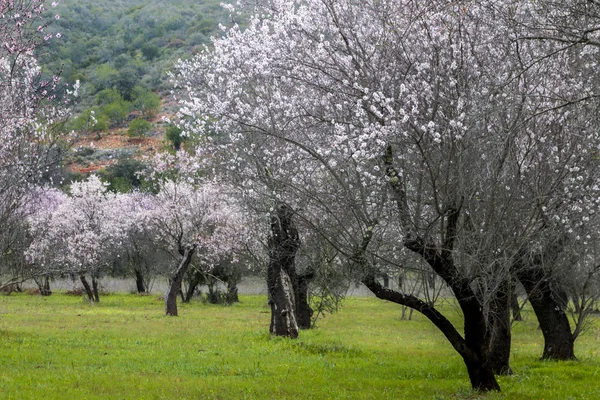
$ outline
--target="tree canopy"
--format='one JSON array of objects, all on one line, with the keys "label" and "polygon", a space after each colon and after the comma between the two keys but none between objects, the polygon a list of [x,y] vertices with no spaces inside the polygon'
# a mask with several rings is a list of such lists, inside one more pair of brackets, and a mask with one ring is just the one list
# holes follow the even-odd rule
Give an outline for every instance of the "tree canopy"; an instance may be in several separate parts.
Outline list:
[{"label": "tree canopy", "polygon": [[[411,307],[427,316],[445,335],[465,361],[474,389],[499,389],[491,370],[508,370],[508,352],[497,348],[498,343],[510,344],[507,302],[513,277],[518,277],[529,292],[541,278],[561,282],[561,273],[574,263],[596,274],[598,260],[567,255],[595,253],[589,240],[594,228],[588,224],[598,213],[600,168],[594,157],[600,145],[595,100],[597,89],[593,44],[589,41],[537,40],[539,30],[558,32],[565,28],[544,5],[532,2],[492,1],[469,3],[390,1],[276,1],[258,8],[245,29],[235,26],[214,43],[214,48],[178,64],[177,77],[182,95],[182,127],[201,137],[211,130],[227,138],[227,145],[202,146],[205,156],[222,149],[222,158],[209,157],[227,165],[232,176],[250,193],[290,204],[305,221],[361,271],[363,281],[377,296]],[[416,270],[429,267],[456,297],[465,318],[463,335],[430,303],[412,293],[385,291],[373,277],[387,265]],[[541,327],[548,342],[557,326],[566,324],[568,349],[545,357],[572,357],[572,340],[564,310],[550,295],[544,303],[557,311],[556,322]],[[578,13],[576,8],[565,7],[563,13]]]}]

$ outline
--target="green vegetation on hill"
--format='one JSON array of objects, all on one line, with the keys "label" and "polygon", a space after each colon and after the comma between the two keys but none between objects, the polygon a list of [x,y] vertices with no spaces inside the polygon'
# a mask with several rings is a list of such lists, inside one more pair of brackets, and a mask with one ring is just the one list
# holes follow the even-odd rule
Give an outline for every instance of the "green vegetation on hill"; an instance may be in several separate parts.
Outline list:
[{"label": "green vegetation on hill", "polygon": [[[190,57],[204,46],[210,44],[210,37],[220,34],[219,24],[231,25],[231,18],[228,11],[223,8],[220,0],[177,0],[173,1],[113,0],[96,0],[98,1],[62,2],[54,8],[49,5],[51,15],[59,15],[47,29],[46,33],[60,33],[60,37],[55,37],[41,50],[40,59],[47,74],[62,70],[62,79],[72,85],[77,81],[81,83],[80,96],[75,105],[76,113],[64,128],[69,131],[74,130],[84,137],[93,136],[97,141],[108,131],[118,129],[121,133],[140,138],[148,134],[163,134],[163,128],[149,122],[160,112],[172,113],[175,109],[161,109],[160,93],[164,97],[170,88],[166,73],[177,59]],[[71,154],[66,161],[88,167],[96,164],[100,151],[85,155],[80,152]],[[119,182],[112,182],[113,172],[100,169],[100,173],[114,188],[136,187],[135,181],[129,178],[124,186],[122,176]],[[134,150],[118,156],[119,162],[129,166],[136,165],[140,170],[145,167],[129,157],[141,158]],[[65,183],[79,177],[64,171]],[[175,139],[174,146],[178,148],[182,140]],[[166,143],[166,148],[174,148]]]},{"label": "green vegetation on hill", "polygon": [[210,37],[219,32],[219,24],[231,24],[228,12],[220,6],[221,0],[211,0],[146,1],[140,0],[98,0],[96,1],[62,2],[50,11],[61,16],[48,28],[53,32],[60,32],[62,37],[52,40],[50,46],[44,49],[43,61],[47,71],[56,71],[63,67],[63,76],[70,84],[80,79],[84,94],[91,96],[104,89],[111,88],[117,89],[128,102],[134,87],[138,84],[155,91],[166,89],[165,72],[178,57],[188,57],[210,41]]}]

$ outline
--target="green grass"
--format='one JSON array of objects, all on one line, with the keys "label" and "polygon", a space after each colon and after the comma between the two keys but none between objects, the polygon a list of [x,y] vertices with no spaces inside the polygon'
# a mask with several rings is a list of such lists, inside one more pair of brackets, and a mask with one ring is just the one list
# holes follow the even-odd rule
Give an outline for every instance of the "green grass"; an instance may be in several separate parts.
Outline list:
[{"label": "green grass", "polygon": [[180,306],[180,318],[162,316],[163,304],[156,297],[115,294],[103,297],[100,304],[91,306],[78,297],[55,294],[48,298],[23,294],[0,297],[0,399],[242,399],[246,398],[265,399],[297,398],[304,399],[476,399],[600,399],[600,330],[598,321],[577,341],[576,352],[580,361],[564,363],[538,361],[542,348],[541,333],[537,331],[534,315],[527,315],[526,321],[515,326],[512,365],[515,371],[513,376],[499,378],[503,392],[481,397],[471,391],[465,369],[459,357],[436,329],[418,314],[412,321],[401,321],[399,307],[371,298],[349,298],[340,312],[321,320],[317,330],[303,331],[299,340],[271,338],[268,333],[269,312],[264,296],[243,296],[241,304],[225,307],[195,303]]}]

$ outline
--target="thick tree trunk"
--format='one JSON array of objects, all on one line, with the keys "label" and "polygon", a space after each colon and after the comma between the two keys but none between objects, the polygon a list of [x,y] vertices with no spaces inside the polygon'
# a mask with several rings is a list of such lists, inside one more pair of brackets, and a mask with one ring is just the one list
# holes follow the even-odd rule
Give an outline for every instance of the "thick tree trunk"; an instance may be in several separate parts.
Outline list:
[{"label": "thick tree trunk", "polygon": [[513,265],[514,274],[521,283],[527,293],[528,299],[534,310],[544,337],[544,350],[541,359],[566,360],[575,359],[574,348],[575,338],[571,330],[568,318],[565,312],[568,302],[568,297],[556,281],[551,270],[547,266],[551,265],[564,250],[567,243],[567,238],[558,236],[553,241],[549,241],[543,250],[538,252],[525,252],[517,259]]},{"label": "thick tree trunk", "polygon": [[293,278],[295,278],[295,256],[300,244],[298,233],[292,219],[292,209],[281,203],[277,208],[276,212],[271,218],[271,236],[269,240],[269,263],[267,273],[267,278],[271,316],[270,332],[275,335],[296,338],[298,334],[298,326],[296,316],[296,310]]},{"label": "thick tree trunk", "polygon": [[456,296],[463,312],[464,324],[464,343],[466,346],[466,351],[458,350],[462,357],[467,369],[473,389],[483,392],[495,390],[499,391],[500,387],[496,380],[493,367],[488,358],[489,332],[486,325],[485,315],[481,311],[479,303],[474,297],[470,298],[465,298],[462,291]]},{"label": "thick tree trunk", "polygon": [[530,303],[537,318],[544,337],[544,351],[541,358],[553,360],[571,360],[575,359],[575,343],[568,318],[560,304],[560,300],[557,300],[553,292],[548,278],[542,277],[536,278],[539,274],[532,271],[522,271],[519,278],[525,288]]},{"label": "thick tree trunk", "polygon": [[557,309],[546,302],[536,302],[532,305],[539,321],[544,321],[544,323],[540,322],[540,326],[544,337],[544,349],[541,359],[564,360],[571,360],[576,359],[574,352],[574,339],[572,335],[567,317],[563,310]]},{"label": "thick tree trunk", "polygon": [[432,305],[421,300],[414,296],[405,294],[386,288],[370,274],[361,282],[379,298],[409,307],[419,312],[429,319],[445,336],[454,348],[461,356],[466,366],[473,389],[483,392],[500,390],[491,366],[486,361],[486,357],[482,347],[483,338],[476,337],[471,330],[484,321],[473,321],[481,318],[479,314],[465,314],[465,339],[461,336],[451,322],[446,318]]},{"label": "thick tree trunk", "polygon": [[85,276],[84,274],[80,275],[80,280],[88,297],[88,299],[92,304],[94,301],[94,294]]},{"label": "thick tree trunk", "polygon": [[297,339],[299,330],[295,314],[294,292],[291,280],[286,272],[281,268],[272,273],[277,274],[270,294],[271,317],[270,332],[277,336],[284,336]]},{"label": "thick tree trunk", "polygon": [[136,285],[137,293],[146,293],[147,289],[144,280],[143,274],[142,274],[140,269],[136,268],[134,268],[134,272],[136,281]]},{"label": "thick tree trunk", "polygon": [[[470,279],[460,273],[452,258],[452,254],[457,233],[462,202],[449,207],[445,215],[446,223],[443,241],[439,246],[432,245],[414,231],[411,216],[411,211],[408,206],[406,193],[398,172],[393,165],[393,149],[391,145],[387,149],[384,158],[386,173],[399,214],[400,221],[407,233],[403,241],[404,247],[418,255],[431,266],[432,270],[450,287],[462,310],[464,321],[464,339],[450,322],[430,304],[410,295],[406,295],[385,288],[375,280],[373,276],[368,276],[362,281],[376,296],[414,309],[429,318],[446,337],[465,362],[472,386],[476,390],[483,392],[500,390],[492,369],[487,360],[487,347],[488,329],[481,303],[472,289]],[[358,262],[366,264],[364,256],[373,234],[373,226],[367,228],[363,241],[355,256]]]},{"label": "thick tree trunk", "polygon": [[552,278],[545,273],[543,267],[538,265],[534,265],[522,266],[516,269],[516,273],[519,280],[527,293],[529,301],[537,317],[544,339],[544,349],[541,359],[566,360],[571,360],[576,358],[574,352],[574,340],[568,319],[563,307],[563,297],[554,290],[552,283]]},{"label": "thick tree trunk", "polygon": [[165,311],[166,315],[174,316],[178,316],[177,301],[177,296],[180,289],[183,278],[191,262],[195,249],[195,247],[186,247],[183,252],[181,261],[174,275],[173,276],[165,294]]},{"label": "thick tree trunk", "polygon": [[490,365],[495,374],[500,375],[508,375],[513,374],[509,363],[510,357],[511,339],[510,302],[509,283],[508,280],[498,289],[490,305],[489,332],[487,357]]},{"label": "thick tree trunk", "polygon": [[485,363],[477,356],[467,357],[466,359],[463,355],[463,360],[466,365],[471,384],[473,389],[481,392],[500,391],[500,388],[492,369],[489,365]]},{"label": "thick tree trunk", "polygon": [[185,298],[183,302],[188,303],[190,302],[196,291],[196,290],[203,280],[203,275],[200,270],[196,269],[191,275],[189,279],[187,291],[185,295]]},{"label": "thick tree trunk", "polygon": [[309,303],[309,294],[308,296],[309,283],[313,278],[315,274],[310,273],[297,276],[297,289],[295,290],[296,296],[296,314],[298,325],[300,329],[311,329],[311,320],[313,313],[313,311]]},{"label": "thick tree trunk", "polygon": [[[464,340],[460,337],[461,342],[449,336],[445,331],[449,328],[436,325],[443,332],[463,358],[468,371],[472,386],[476,390],[484,392],[500,389],[494,375],[492,367],[487,359],[489,332],[488,325],[479,300],[471,288],[469,279],[460,275],[447,250],[441,253],[431,246],[427,246],[420,236],[406,238],[404,242],[405,247],[422,256],[439,276],[450,286],[458,302],[463,314],[464,322]],[[451,243],[446,243],[442,248],[447,249],[452,249]],[[422,313],[421,309],[404,304]],[[436,322],[428,316],[432,322]]]}]

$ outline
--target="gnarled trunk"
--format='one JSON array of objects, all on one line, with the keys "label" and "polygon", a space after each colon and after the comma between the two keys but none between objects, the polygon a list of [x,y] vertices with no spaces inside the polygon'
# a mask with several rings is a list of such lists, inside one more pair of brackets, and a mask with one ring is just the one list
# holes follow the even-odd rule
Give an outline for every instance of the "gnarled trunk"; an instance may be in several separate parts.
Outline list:
[{"label": "gnarled trunk", "polygon": [[486,340],[475,332],[483,321],[481,313],[465,313],[465,339],[461,336],[449,320],[442,315],[434,306],[421,300],[414,296],[405,294],[386,288],[371,275],[367,275],[361,282],[379,298],[412,308],[425,316],[442,332],[454,348],[461,356],[466,366],[473,389],[484,392],[500,390],[491,366],[487,361],[483,344]]},{"label": "gnarled trunk", "polygon": [[576,358],[574,352],[574,339],[571,332],[567,316],[562,309],[558,309],[550,303],[546,301],[533,301],[532,305],[538,319],[544,338],[544,349],[541,359],[564,360],[572,360]]},{"label": "gnarled trunk", "polygon": [[182,258],[178,267],[174,275],[173,276],[165,294],[165,311],[166,315],[174,316],[178,316],[177,301],[177,296],[180,290],[183,278],[191,262],[195,250],[195,246],[187,247],[181,251]]},{"label": "gnarled trunk", "polygon": [[575,359],[574,348],[575,337],[572,333],[565,309],[568,303],[568,297],[555,280],[550,266],[564,250],[568,239],[562,235],[549,242],[541,251],[533,252],[524,252],[518,256],[512,266],[514,274],[521,283],[527,293],[528,299],[534,310],[544,337],[544,350],[541,359],[566,360]]},{"label": "gnarled trunk", "polygon": [[295,256],[300,244],[298,233],[292,219],[292,209],[281,203],[277,208],[276,212],[271,218],[271,235],[269,239],[269,263],[267,273],[267,278],[269,298],[269,302],[271,309],[271,315],[270,332],[275,335],[296,338],[298,334],[298,326],[296,318],[296,312],[295,297],[291,273],[295,279]]},{"label": "gnarled trunk", "polygon": [[566,306],[566,296],[555,282],[551,272],[545,268],[544,263],[551,263],[555,257],[562,249],[563,244],[560,240],[548,246],[543,254],[525,254],[520,256],[513,265],[514,274],[523,286],[540,325],[544,339],[544,351],[541,358],[553,360],[570,360],[575,359],[575,339],[572,334],[567,315],[564,310]]},{"label": "gnarled trunk", "polygon": [[529,265],[521,265],[516,270],[516,275],[527,293],[529,302],[530,302],[538,320],[544,339],[544,349],[541,359],[566,360],[571,360],[576,358],[574,352],[574,341],[567,315],[564,311],[564,300],[561,294],[557,293],[558,289],[553,287],[552,277],[546,274],[542,266],[532,263]]},{"label": "gnarled trunk", "polygon": [[276,275],[274,278],[273,285],[270,291],[271,321],[270,328],[270,333],[279,336],[286,336],[292,338],[298,338],[298,325],[296,320],[295,311],[294,293],[291,280],[286,272],[280,268],[272,273]]},{"label": "gnarled trunk", "polygon": [[497,290],[490,304],[489,330],[487,356],[490,365],[495,374],[502,375],[510,375],[512,372],[509,362],[510,358],[511,340],[510,301],[510,285],[509,281],[504,281]]}]

